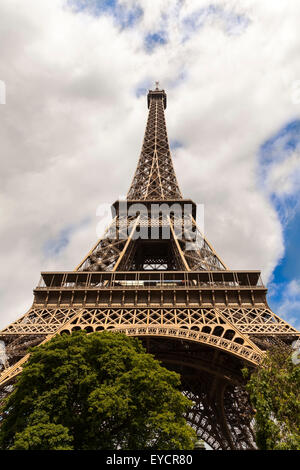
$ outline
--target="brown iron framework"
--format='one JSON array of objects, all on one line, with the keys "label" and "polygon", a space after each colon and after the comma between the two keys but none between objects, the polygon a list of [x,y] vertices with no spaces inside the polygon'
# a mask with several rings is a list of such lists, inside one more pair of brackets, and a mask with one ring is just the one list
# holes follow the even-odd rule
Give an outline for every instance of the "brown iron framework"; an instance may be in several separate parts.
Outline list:
[{"label": "brown iron framework", "polygon": [[[251,410],[240,370],[246,363],[251,369],[258,366],[266,350],[275,343],[290,344],[299,334],[294,328],[272,312],[266,300],[267,289],[263,285],[259,271],[230,271],[196,226],[196,205],[190,200],[183,199],[176,177],[169,148],[164,112],[167,102],[165,91],[157,89],[148,92],[149,114],[140,159],[127,198],[127,213],[122,215],[120,200],[113,203],[114,219],[104,234],[73,272],[42,272],[40,281],[34,292],[34,303],[25,315],[0,332],[0,340],[5,341],[7,358],[0,376],[0,391],[2,398],[7,394],[29,356],[28,348],[49,340],[54,335],[83,329],[90,332],[108,329],[140,337],[149,351],[154,354],[168,367],[178,371],[182,378],[182,391],[193,400],[194,405],[187,418],[201,437],[214,449],[250,449],[255,447],[251,424]],[[189,205],[191,212],[187,218],[183,212],[174,212],[174,205],[180,209]],[[157,216],[153,218],[152,207],[158,207]],[[189,229],[186,234],[182,229],[187,222]],[[134,211],[142,202],[144,210]],[[137,237],[140,230],[144,230],[144,237]],[[190,232],[194,237],[191,245]]]}]

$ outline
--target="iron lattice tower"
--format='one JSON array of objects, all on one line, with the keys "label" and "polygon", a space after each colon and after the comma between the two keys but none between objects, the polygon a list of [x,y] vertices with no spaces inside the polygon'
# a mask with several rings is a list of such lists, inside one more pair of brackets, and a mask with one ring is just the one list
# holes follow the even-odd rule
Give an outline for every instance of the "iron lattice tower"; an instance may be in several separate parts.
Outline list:
[{"label": "iron lattice tower", "polygon": [[[49,340],[54,335],[81,329],[91,332],[109,329],[141,338],[149,351],[167,366],[179,372],[182,378],[182,391],[193,400],[194,405],[187,418],[197,430],[198,436],[215,449],[250,449],[255,447],[251,425],[250,408],[241,373],[242,366],[257,367],[266,350],[275,343],[290,344],[300,333],[272,312],[266,300],[267,288],[262,284],[259,271],[236,271],[229,270],[196,226],[196,206],[191,200],[183,199],[176,177],[170,153],[165,121],[166,93],[157,87],[148,93],[149,114],[141,153],[135,174],[127,196],[125,212],[123,200],[113,203],[113,221],[104,234],[73,272],[42,272],[40,282],[34,290],[34,303],[25,315],[1,331],[0,338],[6,345],[7,360],[0,376],[0,389],[3,397],[9,392],[14,381],[28,357],[28,348]],[[187,206],[190,210],[187,216],[184,210]],[[184,223],[189,229],[183,233]]]}]

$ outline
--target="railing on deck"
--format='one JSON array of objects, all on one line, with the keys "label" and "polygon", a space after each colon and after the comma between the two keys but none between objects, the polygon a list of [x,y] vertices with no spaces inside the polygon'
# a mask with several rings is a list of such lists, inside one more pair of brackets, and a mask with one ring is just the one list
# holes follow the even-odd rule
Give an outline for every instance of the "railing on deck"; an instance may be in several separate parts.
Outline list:
[{"label": "railing on deck", "polygon": [[83,289],[104,288],[123,289],[168,288],[172,289],[176,288],[217,288],[243,288],[264,287],[259,271],[209,271],[189,272],[185,271],[177,272],[168,271],[128,272],[78,272],[73,271],[71,272],[43,272],[39,283],[36,289]]}]

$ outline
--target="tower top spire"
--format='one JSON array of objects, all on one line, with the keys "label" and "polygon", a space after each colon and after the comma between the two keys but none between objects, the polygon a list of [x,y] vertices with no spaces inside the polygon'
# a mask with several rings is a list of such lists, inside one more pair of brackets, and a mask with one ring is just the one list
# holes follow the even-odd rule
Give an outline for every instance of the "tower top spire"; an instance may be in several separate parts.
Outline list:
[{"label": "tower top spire", "polygon": [[174,169],[170,151],[165,121],[164,110],[166,108],[167,96],[164,89],[159,89],[159,82],[155,81],[155,90],[149,90],[147,97],[149,111],[145,134],[142,149],[136,171],[131,186],[127,195],[127,199],[132,200],[182,200],[182,195],[177,180]]},{"label": "tower top spire", "polygon": [[164,109],[166,109],[167,105],[167,96],[165,90],[161,89],[159,89],[159,83],[157,80],[155,83],[155,89],[153,90],[149,90],[148,93],[147,98],[148,108],[150,108],[151,100],[162,100]]}]

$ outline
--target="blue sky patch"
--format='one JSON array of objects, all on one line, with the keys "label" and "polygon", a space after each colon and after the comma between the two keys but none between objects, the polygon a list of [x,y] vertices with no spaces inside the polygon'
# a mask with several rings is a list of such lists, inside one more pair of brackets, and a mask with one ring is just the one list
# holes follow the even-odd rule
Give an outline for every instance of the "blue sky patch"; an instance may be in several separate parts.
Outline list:
[{"label": "blue sky patch", "polygon": [[175,150],[179,148],[182,148],[183,147],[183,143],[178,140],[171,139],[170,142],[170,148],[171,150]]},{"label": "blue sky patch", "polygon": [[300,145],[300,119],[294,119],[285,125],[262,145],[260,151],[260,155],[261,163],[265,165],[266,164],[275,160],[282,160],[286,155],[296,150]]},{"label": "blue sky patch", "polygon": [[284,315],[300,328],[300,288],[298,293],[291,294],[289,290],[290,283],[300,283],[300,235],[300,210],[298,210],[294,216],[284,227],[284,237],[285,253],[283,258],[274,270],[273,277],[270,287],[271,287],[268,298],[270,306],[277,312],[282,315]]},{"label": "blue sky patch", "polygon": [[[283,231],[285,251],[284,256],[274,271],[268,298],[271,307],[274,311],[283,316],[289,321],[300,327],[300,221],[300,169],[296,158],[296,166],[289,168],[292,163],[291,157],[300,155],[300,119],[294,119],[283,126],[261,146],[259,153],[259,183],[270,199],[280,218],[283,227]],[[280,170],[280,166],[286,167],[279,185],[268,185],[268,178],[272,172]],[[290,185],[289,191],[282,191],[286,178],[291,178],[295,184]],[[290,288],[299,284],[299,290]]]},{"label": "blue sky patch", "polygon": [[129,8],[122,4],[117,0],[68,0],[68,4],[72,9],[73,11],[78,13],[82,11],[89,13],[94,16],[100,16],[106,14],[112,16],[118,25],[122,28],[126,28],[133,27],[139,20],[143,16],[143,12],[142,8],[137,5],[133,6]]},{"label": "blue sky patch", "polygon": [[167,35],[165,31],[158,31],[156,32],[150,33],[145,36],[144,41],[144,46],[147,52],[151,53],[156,47],[164,45],[168,42],[167,37]]},{"label": "blue sky patch", "polygon": [[[280,217],[283,224],[287,223],[290,219],[294,217],[298,210],[300,197],[300,168],[297,164],[297,160],[295,160],[296,165],[293,169],[293,162],[290,160],[293,155],[300,154],[300,119],[294,119],[286,124],[262,145],[259,152],[259,184],[268,194]],[[281,178],[277,177],[278,185],[274,179],[273,184],[268,184],[271,173],[275,171],[280,174],[280,164],[284,170]],[[289,182],[287,188],[284,192],[284,187]],[[289,172],[289,164],[291,168]]]}]

